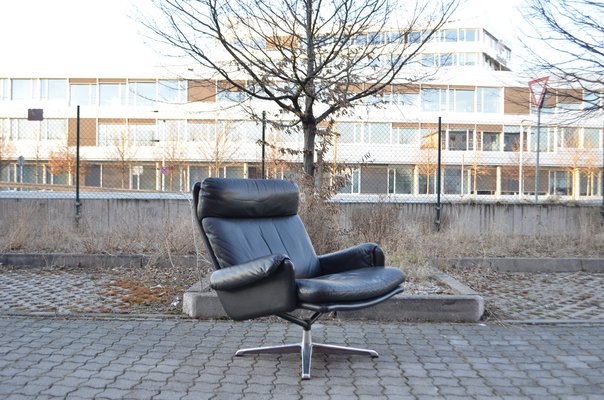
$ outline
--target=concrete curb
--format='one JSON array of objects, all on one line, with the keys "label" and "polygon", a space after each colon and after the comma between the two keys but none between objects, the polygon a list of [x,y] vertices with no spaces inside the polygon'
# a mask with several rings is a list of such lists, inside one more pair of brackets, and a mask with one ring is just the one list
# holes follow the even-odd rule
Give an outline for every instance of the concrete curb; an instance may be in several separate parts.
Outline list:
[{"label": "concrete curb", "polygon": [[151,262],[161,266],[169,266],[172,264],[196,266],[197,257],[192,255],[183,256],[159,257],[151,255],[129,254],[116,255],[110,254],[90,254],[68,253],[4,253],[0,255],[0,264],[15,266],[45,267],[56,266],[91,267],[113,268],[128,267],[141,267],[146,265]]},{"label": "concrete curb", "polygon": [[536,273],[547,272],[551,273],[562,272],[579,272],[604,273],[604,258],[516,258],[512,257],[500,258],[478,258],[464,257],[450,260],[450,264],[455,267],[488,267],[501,272],[517,272]]},{"label": "concrete curb", "polygon": [[[339,318],[345,320],[358,320],[432,322],[478,322],[484,313],[484,299],[478,294],[446,274],[439,271],[434,275],[458,294],[454,295],[410,295],[400,294],[376,306],[367,309],[337,313]],[[210,289],[207,280],[194,285],[183,294],[183,312],[192,318],[205,319],[221,319],[228,318],[215,292]]]}]

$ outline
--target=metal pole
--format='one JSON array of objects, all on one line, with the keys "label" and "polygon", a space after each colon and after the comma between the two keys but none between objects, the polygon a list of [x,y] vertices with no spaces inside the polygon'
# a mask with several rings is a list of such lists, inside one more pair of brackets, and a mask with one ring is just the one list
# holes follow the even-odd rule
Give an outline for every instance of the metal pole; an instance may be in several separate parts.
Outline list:
[{"label": "metal pole", "polygon": [[263,111],[262,114],[262,160],[261,175],[262,179],[265,179],[265,141],[266,121],[266,111]]},{"label": "metal pole", "polygon": [[537,108],[538,113],[537,132],[537,140],[536,159],[535,182],[535,202],[538,202],[539,177],[540,155],[540,131],[541,127],[540,126],[541,107],[545,94],[542,98],[542,102],[538,106],[538,110]]},{"label": "metal pole", "polygon": [[76,210],[76,226],[79,226],[79,222],[81,214],[80,189],[80,121],[80,107],[78,104],[77,108],[76,125],[76,204],[75,202]]},{"label": "metal pole", "polygon": [[604,224],[604,125],[603,123],[602,143],[602,167],[601,176],[602,174],[601,185],[602,205],[601,211],[602,221]]},{"label": "metal pole", "polygon": [[437,187],[436,189],[437,193],[436,214],[436,218],[435,223],[437,230],[440,230],[441,220],[441,168],[441,117],[439,117],[438,122],[437,148]]}]

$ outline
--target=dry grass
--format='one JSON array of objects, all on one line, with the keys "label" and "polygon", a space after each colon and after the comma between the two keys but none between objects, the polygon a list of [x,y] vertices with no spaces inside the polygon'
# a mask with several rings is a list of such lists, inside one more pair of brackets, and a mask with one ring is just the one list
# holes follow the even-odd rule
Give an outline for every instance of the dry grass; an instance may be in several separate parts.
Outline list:
[{"label": "dry grass", "polygon": [[[356,209],[348,225],[344,226],[340,209],[336,204],[324,202],[319,198],[304,196],[300,212],[318,254],[322,254],[361,242],[378,242],[388,255],[387,263],[404,268],[411,280],[421,280],[429,274],[430,267],[446,259],[466,256],[481,257],[604,257],[604,229],[598,224],[585,224],[585,229],[577,235],[503,236],[495,232],[478,235],[462,235],[452,230],[435,231],[432,222],[432,218],[418,217],[414,220],[407,220],[401,225],[397,208],[381,202]],[[160,222],[134,224],[130,223],[114,224],[122,228],[108,232],[98,228],[93,223],[84,221],[79,227],[58,225],[32,218],[36,210],[31,207],[23,207],[18,214],[6,217],[3,223],[11,228],[0,231],[0,252],[46,252],[130,254],[149,254],[159,258],[170,259],[172,255],[198,254],[204,266],[208,265],[199,232],[192,220],[175,221],[166,219]]]}]

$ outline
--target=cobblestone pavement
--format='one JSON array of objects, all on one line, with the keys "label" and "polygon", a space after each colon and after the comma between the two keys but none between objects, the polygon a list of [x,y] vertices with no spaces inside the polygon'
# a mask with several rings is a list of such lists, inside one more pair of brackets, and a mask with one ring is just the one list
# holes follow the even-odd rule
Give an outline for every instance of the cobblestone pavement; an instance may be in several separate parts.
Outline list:
[{"label": "cobblestone pavement", "polygon": [[481,292],[485,298],[487,303],[493,305],[499,318],[517,320],[597,320],[604,321],[604,273],[593,273],[575,272],[573,273],[511,273],[501,274],[501,279],[490,281]]},{"label": "cobblestone pavement", "polygon": [[604,399],[604,337],[601,324],[521,325],[453,324],[319,323],[312,329],[316,341],[342,342],[352,346],[373,348],[381,354],[379,358],[318,354],[313,357],[310,381],[300,381],[300,359],[294,355],[271,355],[234,357],[233,352],[241,346],[299,341],[301,332],[298,327],[281,323],[206,321],[167,319],[73,319],[26,317],[0,317],[0,399],[129,399],[360,399]]},{"label": "cobblestone pavement", "polygon": [[[167,290],[161,285],[150,285],[136,284],[134,277],[126,278],[115,271],[107,270],[90,271],[80,268],[63,269],[31,268],[16,268],[12,269],[0,269],[0,314],[19,314],[37,312],[47,312],[63,315],[78,313],[93,313],[176,314],[180,313],[182,291]],[[485,297],[488,318],[494,320],[604,320],[604,273],[507,273],[476,268],[472,271],[451,270],[447,272],[468,285]]]}]

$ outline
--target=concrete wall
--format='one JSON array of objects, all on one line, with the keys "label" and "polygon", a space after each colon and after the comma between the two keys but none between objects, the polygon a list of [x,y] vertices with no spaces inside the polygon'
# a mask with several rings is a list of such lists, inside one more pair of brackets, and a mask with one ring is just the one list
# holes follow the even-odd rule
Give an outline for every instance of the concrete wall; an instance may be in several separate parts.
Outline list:
[{"label": "concrete wall", "polygon": [[[471,204],[455,203],[442,205],[441,218],[441,230],[464,234],[481,233],[479,234],[494,233],[506,235],[565,235],[574,236],[581,232],[597,230],[602,224],[601,207],[596,205],[526,204]],[[340,205],[344,211],[344,216],[342,221],[347,228],[353,228],[371,215],[377,213],[388,214],[394,222],[403,225],[422,225],[428,228],[434,226],[435,216],[435,204],[417,203],[348,203]]]},{"label": "concrete wall", "polygon": [[[496,233],[508,235],[566,235],[573,236],[588,229],[601,229],[601,207],[596,205],[567,205],[547,204],[543,205],[521,204],[444,204],[442,210],[442,230],[457,232],[461,234],[470,233]],[[83,199],[81,210],[81,225],[93,228],[98,232],[115,232],[126,229],[153,229],[170,225],[191,227],[191,206],[189,201],[182,199],[112,199]],[[3,230],[14,228],[19,221],[33,221],[42,228],[49,227],[69,228],[74,226],[75,205],[72,199],[24,198],[0,198],[0,225]],[[362,225],[367,217],[379,215],[385,216],[385,223],[399,224],[403,225],[416,224],[422,225],[429,229],[433,226],[435,217],[434,204],[414,203],[343,203],[338,205],[343,209],[342,222],[346,228]]]}]

